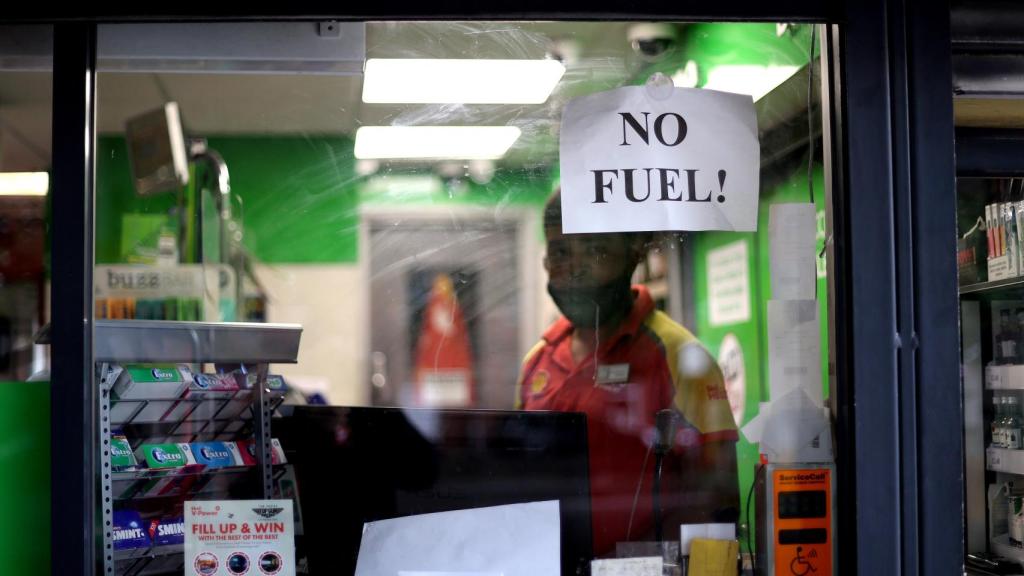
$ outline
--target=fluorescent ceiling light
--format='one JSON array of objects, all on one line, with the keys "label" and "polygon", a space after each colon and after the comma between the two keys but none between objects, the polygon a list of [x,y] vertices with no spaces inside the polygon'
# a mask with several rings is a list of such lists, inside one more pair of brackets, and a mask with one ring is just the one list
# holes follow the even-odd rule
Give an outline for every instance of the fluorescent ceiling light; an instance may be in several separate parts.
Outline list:
[{"label": "fluorescent ceiling light", "polygon": [[355,155],[357,159],[495,159],[502,157],[519,137],[521,133],[519,128],[512,126],[401,126],[379,127],[360,127],[356,132]]},{"label": "fluorescent ceiling light", "polygon": [[46,172],[12,172],[10,173],[0,173],[0,196],[45,196],[49,187],[49,174]]},{"label": "fluorescent ceiling light", "polygon": [[763,97],[796,73],[800,67],[796,66],[725,65],[710,68],[707,81],[701,88],[751,95],[755,102]]},{"label": "fluorescent ceiling light", "polygon": [[565,72],[565,67],[555,60],[422,59],[370,59],[366,61],[362,100],[367,103],[409,103],[432,104],[458,103],[467,104],[540,104],[545,102]]},{"label": "fluorescent ceiling light", "polygon": [[364,193],[375,195],[383,195],[401,197],[431,195],[441,193],[443,189],[441,179],[436,175],[400,175],[396,176],[388,175],[379,175],[368,179],[363,189]]}]

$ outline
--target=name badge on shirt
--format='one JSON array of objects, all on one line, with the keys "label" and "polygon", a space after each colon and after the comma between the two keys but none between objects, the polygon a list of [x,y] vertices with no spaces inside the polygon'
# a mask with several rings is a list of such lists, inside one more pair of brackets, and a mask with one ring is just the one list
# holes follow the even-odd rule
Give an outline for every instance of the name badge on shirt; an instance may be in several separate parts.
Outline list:
[{"label": "name badge on shirt", "polygon": [[630,367],[628,363],[599,365],[597,369],[596,383],[599,385],[624,384],[628,382]]}]

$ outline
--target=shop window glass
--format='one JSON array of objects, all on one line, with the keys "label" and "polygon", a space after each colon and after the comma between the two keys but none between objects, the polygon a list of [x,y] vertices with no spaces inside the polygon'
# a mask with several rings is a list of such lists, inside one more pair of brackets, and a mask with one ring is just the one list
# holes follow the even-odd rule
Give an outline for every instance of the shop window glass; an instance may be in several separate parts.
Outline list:
[{"label": "shop window glass", "polygon": [[[157,445],[236,441],[243,448],[266,425],[275,441],[266,453],[289,464],[266,464],[274,495],[296,499],[300,567],[354,571],[364,522],[421,513],[560,498],[563,574],[598,558],[649,554],[642,542],[679,539],[680,523],[731,523],[747,561],[754,545],[752,483],[763,462],[829,457],[829,291],[830,191],[822,160],[820,30],[809,24],[572,22],[284,22],[102,25],[98,50],[96,264],[97,369],[114,380],[109,433],[136,461],[114,475],[108,518],[161,522],[184,514],[183,501],[263,497],[263,479],[242,473],[230,481],[210,469],[196,473],[208,490],[177,489],[166,495],[135,484]],[[627,86],[701,88],[751,96],[760,152],[749,164],[759,180],[754,231],[723,231],[721,226],[627,233],[563,234],[560,151],[563,110],[573,99]],[[140,560],[181,567],[181,551],[149,541],[118,550],[110,562],[119,574]],[[657,116],[641,127],[638,114],[622,127],[639,138],[683,141],[684,127]],[[251,402],[262,385],[273,418],[262,418]],[[823,547],[809,562],[831,562],[831,537],[803,548]],[[238,337],[229,321],[268,325]],[[156,393],[152,370],[170,371]],[[723,172],[714,183],[720,192],[729,185]],[[834,506],[814,499],[814,511]]]}]

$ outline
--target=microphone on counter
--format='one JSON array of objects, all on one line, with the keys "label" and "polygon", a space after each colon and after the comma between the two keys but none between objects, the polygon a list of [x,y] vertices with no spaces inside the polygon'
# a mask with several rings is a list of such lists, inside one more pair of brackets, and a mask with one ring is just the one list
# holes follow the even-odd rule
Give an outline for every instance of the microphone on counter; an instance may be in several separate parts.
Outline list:
[{"label": "microphone on counter", "polygon": [[652,487],[652,513],[654,524],[656,541],[663,541],[662,519],[663,513],[660,495],[664,456],[670,451],[673,445],[678,419],[677,413],[670,408],[660,410],[656,413],[655,424],[656,435],[654,443],[655,461],[655,469]]},{"label": "microphone on counter", "polygon": [[676,412],[672,409],[668,408],[657,411],[655,421],[656,433],[654,448],[656,452],[665,455],[672,447],[674,440],[678,418]]}]

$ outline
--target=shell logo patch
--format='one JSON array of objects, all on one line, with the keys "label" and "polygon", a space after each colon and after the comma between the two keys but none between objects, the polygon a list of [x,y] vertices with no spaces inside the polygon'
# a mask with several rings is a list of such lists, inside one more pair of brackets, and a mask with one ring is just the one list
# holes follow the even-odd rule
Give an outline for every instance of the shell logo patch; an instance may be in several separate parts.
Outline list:
[{"label": "shell logo patch", "polygon": [[532,394],[538,394],[544,390],[548,384],[550,377],[549,373],[545,370],[540,370],[534,375],[530,385],[530,390]]}]

